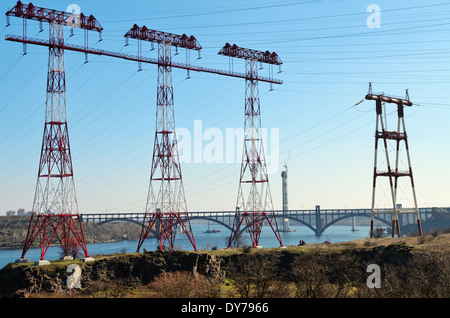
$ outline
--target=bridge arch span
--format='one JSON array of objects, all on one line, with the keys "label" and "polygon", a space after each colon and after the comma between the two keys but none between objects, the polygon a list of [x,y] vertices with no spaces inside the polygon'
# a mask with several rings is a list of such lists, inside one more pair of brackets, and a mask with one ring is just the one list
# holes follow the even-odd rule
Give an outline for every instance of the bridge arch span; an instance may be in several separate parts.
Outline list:
[{"label": "bridge arch span", "polygon": [[[371,216],[372,215],[364,214],[354,214],[352,215],[346,215],[339,217],[327,222],[322,228],[318,229],[313,225],[308,222],[303,221],[303,220],[296,217],[288,216],[285,217],[289,219],[289,220],[297,222],[307,227],[313,231],[315,234],[320,236],[326,229],[340,221],[341,221],[347,218],[356,217],[366,217],[370,218]],[[379,221],[389,226],[391,225],[391,221],[385,219],[378,216],[375,216],[375,220]]]},{"label": "bridge arch span", "polygon": [[102,221],[97,222],[94,224],[101,225],[112,222],[125,222],[134,223],[140,226],[142,226],[142,222],[137,221],[137,220],[125,218],[113,218],[115,219],[110,219]]},{"label": "bridge arch span", "polygon": [[[372,215],[367,215],[362,214],[358,215],[349,215],[337,218],[329,222],[322,228],[322,232],[326,230],[329,227],[338,222],[347,218],[356,217],[356,216],[361,217],[366,217],[370,218],[371,216]],[[374,219],[383,223],[389,226],[393,224],[390,223],[393,221],[386,220],[377,216],[375,216]]]},{"label": "bridge arch span", "polygon": [[288,217],[290,216],[286,217],[291,220],[302,224],[303,225],[304,225],[310,229],[314,232],[316,232],[316,229],[310,224],[302,220],[295,217]]},{"label": "bridge arch span", "polygon": [[196,220],[207,220],[207,221],[215,223],[220,225],[224,227],[230,231],[232,231],[232,227],[227,224],[227,223],[214,219],[213,219],[209,217],[191,216],[190,219],[191,221]]}]

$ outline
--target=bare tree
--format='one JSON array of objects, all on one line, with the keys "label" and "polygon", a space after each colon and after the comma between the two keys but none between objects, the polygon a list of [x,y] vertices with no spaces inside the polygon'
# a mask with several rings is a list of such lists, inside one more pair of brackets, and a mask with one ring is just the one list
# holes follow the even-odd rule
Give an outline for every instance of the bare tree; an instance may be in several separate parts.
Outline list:
[{"label": "bare tree", "polygon": [[386,235],[386,231],[381,226],[377,226],[373,232],[373,236],[374,238],[378,238],[385,237]]},{"label": "bare tree", "polygon": [[[239,231],[235,236],[233,241],[231,243],[230,247],[239,248],[245,247],[246,243],[245,245],[246,240],[245,236],[244,236],[242,231]],[[226,236],[225,243],[228,246],[230,242],[232,235],[231,235],[227,237]]]},{"label": "bare tree", "polygon": [[80,254],[81,250],[80,246],[79,246],[77,241],[73,237],[69,237],[65,239],[65,244],[61,245],[61,253],[60,251],[61,256],[72,256],[74,260]]},{"label": "bare tree", "polygon": [[194,275],[190,272],[178,271],[172,272],[164,272],[157,276],[152,282],[148,284],[148,287],[154,297],[167,298],[214,298],[220,296],[220,284],[217,280],[200,275]]},{"label": "bare tree", "polygon": [[296,297],[314,298],[327,297],[329,293],[328,272],[328,262],[325,257],[326,256],[320,254],[320,250],[317,249],[304,254],[301,254],[293,261],[292,274],[296,287]]},{"label": "bare tree", "polygon": [[285,283],[277,273],[278,267],[278,259],[270,254],[255,253],[257,254],[249,254],[238,258],[231,263],[229,269],[229,275],[233,281],[236,292],[240,297],[247,298],[283,297],[287,296],[288,292],[287,283]]}]

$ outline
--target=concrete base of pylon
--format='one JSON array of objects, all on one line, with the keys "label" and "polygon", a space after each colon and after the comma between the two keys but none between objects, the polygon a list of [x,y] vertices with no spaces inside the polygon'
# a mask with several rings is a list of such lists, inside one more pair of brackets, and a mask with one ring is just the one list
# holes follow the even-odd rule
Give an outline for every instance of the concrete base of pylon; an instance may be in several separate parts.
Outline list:
[{"label": "concrete base of pylon", "polygon": [[30,261],[30,260],[25,258],[21,258],[16,260],[15,259],[15,263],[29,263]]},{"label": "concrete base of pylon", "polygon": [[50,262],[47,260],[41,260],[37,261],[33,264],[36,266],[41,266],[50,265]]}]

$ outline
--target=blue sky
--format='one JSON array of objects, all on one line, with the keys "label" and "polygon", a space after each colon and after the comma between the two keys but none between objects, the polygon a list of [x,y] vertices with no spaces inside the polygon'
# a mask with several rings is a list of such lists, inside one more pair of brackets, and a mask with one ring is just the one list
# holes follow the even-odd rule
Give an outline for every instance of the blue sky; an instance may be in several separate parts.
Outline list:
[{"label": "blue sky", "polygon": [[[278,130],[279,136],[279,168],[269,176],[275,209],[281,209],[281,173],[284,162],[288,160],[289,174],[289,209],[312,209],[316,205],[326,208],[369,208],[371,203],[375,120],[374,102],[365,101],[354,107],[367,93],[368,83],[372,81],[374,91],[403,96],[407,88],[414,106],[406,110],[406,122],[419,206],[449,206],[448,195],[450,170],[448,166],[450,131],[448,123],[450,113],[448,73],[450,69],[450,4],[442,0],[424,1],[314,1],[310,0],[260,1],[74,1],[35,1],[36,6],[65,10],[71,4],[77,4],[83,13],[94,15],[104,28],[103,41],[98,43],[96,34],[90,33],[90,45],[97,48],[137,54],[136,42],[125,48],[123,36],[135,23],[153,29],[180,34],[194,35],[203,47],[201,60],[191,53],[191,62],[201,66],[228,70],[228,58],[216,55],[227,41],[251,49],[275,51],[283,61],[282,74],[274,74],[285,82],[281,85],[260,84],[263,128]],[[157,69],[155,65],[144,65],[140,73],[136,63],[99,56],[89,56],[89,63],[84,64],[84,54],[66,51],[67,112],[79,212],[143,212],[146,203],[154,136]],[[0,134],[0,214],[21,208],[32,209],[43,132],[48,48],[28,46],[28,55],[22,56],[22,45],[4,40],[6,34],[22,35],[22,20],[11,17],[11,26],[7,29],[5,17],[0,16]],[[193,134],[195,120],[201,120],[203,131],[213,128],[223,131],[243,127],[245,80],[204,73],[192,73],[188,81],[184,70],[173,70],[176,126],[185,128]],[[182,170],[188,208],[193,211],[233,210],[236,204],[239,178],[240,162],[230,163],[183,163]],[[370,15],[366,10],[371,3],[381,7],[381,28],[369,28],[365,22]],[[48,31],[38,34],[39,23],[28,21],[28,36],[46,39]],[[67,43],[83,44],[83,32],[76,31]],[[395,108],[389,108],[389,128],[394,127]],[[245,72],[242,61],[234,60],[234,71]],[[3,1],[0,9],[6,12],[16,1]],[[146,43],[144,49],[147,56],[157,57]],[[184,63],[184,53],[173,58]],[[259,74],[268,75],[267,66]]]}]

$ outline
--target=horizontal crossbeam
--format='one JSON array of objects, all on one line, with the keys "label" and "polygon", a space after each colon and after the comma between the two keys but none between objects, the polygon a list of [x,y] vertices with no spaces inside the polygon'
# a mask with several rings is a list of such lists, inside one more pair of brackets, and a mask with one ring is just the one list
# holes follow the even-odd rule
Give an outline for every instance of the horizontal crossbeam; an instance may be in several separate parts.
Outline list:
[{"label": "horizontal crossbeam", "polygon": [[383,94],[367,94],[365,98],[367,99],[365,100],[379,100],[386,103],[390,103],[401,104],[407,106],[411,106],[414,104],[410,101],[405,99],[394,97],[387,96]]},{"label": "horizontal crossbeam", "polygon": [[195,50],[200,50],[203,48],[201,46],[194,36],[188,37],[186,34],[180,35],[149,29],[145,26],[141,27],[135,24],[132,29],[125,34],[124,38],[130,38],[147,41],[158,43],[169,43],[173,46],[178,47]]},{"label": "horizontal crossbeam", "polygon": [[[63,47],[57,44],[50,44],[48,40],[44,40],[20,36],[10,35],[6,35],[5,39],[9,41],[31,44],[48,47],[53,46],[60,47],[66,50],[88,53],[89,54],[100,55],[123,59],[125,60],[141,62],[151,64],[162,65],[157,59],[128,54],[105,50],[91,48],[84,46],[64,43]],[[234,72],[209,68],[187,64],[172,62],[169,66],[176,68],[199,72],[209,73],[238,78],[249,79],[249,76],[243,73]],[[283,84],[282,80],[262,76],[258,76],[253,80],[257,80],[263,82],[278,84]]]},{"label": "horizontal crossbeam", "polygon": [[258,61],[258,62],[270,64],[279,65],[284,64],[279,57],[275,52],[271,53],[268,51],[263,52],[251,49],[248,49],[239,47],[235,44],[231,45],[227,42],[224,47],[220,50],[218,54],[221,55],[232,57]]}]

